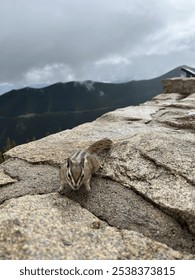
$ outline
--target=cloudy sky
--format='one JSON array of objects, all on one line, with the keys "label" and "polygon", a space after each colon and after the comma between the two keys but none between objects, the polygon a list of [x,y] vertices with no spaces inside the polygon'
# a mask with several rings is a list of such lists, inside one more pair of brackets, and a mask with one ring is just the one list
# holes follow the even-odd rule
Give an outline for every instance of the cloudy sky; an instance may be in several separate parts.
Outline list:
[{"label": "cloudy sky", "polygon": [[118,82],[136,79],[146,79],[158,76],[176,67],[184,64],[195,67],[195,0],[189,0],[16,0],[1,0],[0,6],[0,85],[17,84],[39,84],[70,81],[75,80],[89,80]]}]

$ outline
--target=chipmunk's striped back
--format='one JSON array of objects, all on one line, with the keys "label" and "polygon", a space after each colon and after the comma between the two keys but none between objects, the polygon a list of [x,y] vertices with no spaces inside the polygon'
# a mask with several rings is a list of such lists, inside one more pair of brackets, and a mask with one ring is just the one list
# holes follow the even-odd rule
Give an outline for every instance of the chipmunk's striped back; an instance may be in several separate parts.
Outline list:
[{"label": "chipmunk's striped back", "polygon": [[71,188],[75,190],[79,188],[83,183],[88,191],[90,190],[90,182],[92,174],[94,174],[99,168],[100,164],[99,160],[96,155],[96,154],[100,152],[108,149],[111,147],[112,141],[109,139],[105,138],[94,143],[88,148],[85,150],[78,151],[74,153],[71,157],[67,158],[66,162],[65,163],[61,165],[60,174],[61,183],[61,187],[59,191],[63,191],[65,183],[66,182],[68,183]]},{"label": "chipmunk's striped back", "polygon": [[83,150],[79,151],[78,151],[73,154],[70,159],[71,159],[72,162],[81,162],[81,161],[86,155],[86,151],[81,151]]}]

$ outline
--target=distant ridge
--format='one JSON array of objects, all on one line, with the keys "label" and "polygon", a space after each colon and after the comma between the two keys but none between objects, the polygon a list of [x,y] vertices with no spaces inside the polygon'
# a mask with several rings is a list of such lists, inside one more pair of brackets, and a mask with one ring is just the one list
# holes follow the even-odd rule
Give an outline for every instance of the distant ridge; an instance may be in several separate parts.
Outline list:
[{"label": "distant ridge", "polygon": [[162,87],[161,80],[167,78],[178,76],[181,74],[181,67],[178,67],[159,77],[148,80],[132,81],[125,83],[105,83],[89,81],[79,82],[56,83],[42,88],[34,88],[28,87],[17,90],[13,90],[0,96],[0,150],[4,145],[7,138],[13,139],[18,145],[34,138],[38,139],[46,135],[70,128],[85,122],[91,121],[105,113],[114,109],[138,104],[149,100],[156,95],[162,92]]},{"label": "distant ridge", "polygon": [[[15,84],[3,83],[5,84],[0,84],[0,95],[4,94],[12,90],[16,90],[24,88],[24,86],[22,85],[17,85],[19,84],[13,85]],[[34,85],[30,85],[27,87],[38,88],[42,88],[47,86],[47,84],[32,84]]]}]

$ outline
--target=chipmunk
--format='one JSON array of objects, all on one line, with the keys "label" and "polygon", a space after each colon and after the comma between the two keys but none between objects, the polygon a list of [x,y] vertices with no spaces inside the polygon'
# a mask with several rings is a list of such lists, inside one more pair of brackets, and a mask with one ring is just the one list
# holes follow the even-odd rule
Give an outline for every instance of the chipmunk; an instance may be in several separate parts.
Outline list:
[{"label": "chipmunk", "polygon": [[66,183],[74,190],[78,190],[81,186],[82,185],[84,185],[88,192],[89,191],[91,190],[90,185],[91,176],[98,170],[100,166],[100,162],[97,156],[101,151],[107,150],[111,148],[112,142],[110,139],[105,138],[95,142],[85,150],[81,150],[74,153],[71,157],[67,158],[65,162],[61,164],[60,171],[60,178],[61,186],[58,191],[62,193],[65,187]]}]

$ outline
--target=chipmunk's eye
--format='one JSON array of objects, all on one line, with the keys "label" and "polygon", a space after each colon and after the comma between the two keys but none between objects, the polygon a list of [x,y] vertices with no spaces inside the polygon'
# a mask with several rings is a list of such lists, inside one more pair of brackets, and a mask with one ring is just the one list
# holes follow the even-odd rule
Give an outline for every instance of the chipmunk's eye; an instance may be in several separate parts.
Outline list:
[{"label": "chipmunk's eye", "polygon": [[84,173],[82,173],[80,179],[82,180],[84,177]]},{"label": "chipmunk's eye", "polygon": [[68,177],[71,181],[71,175],[72,174],[68,173]]}]

